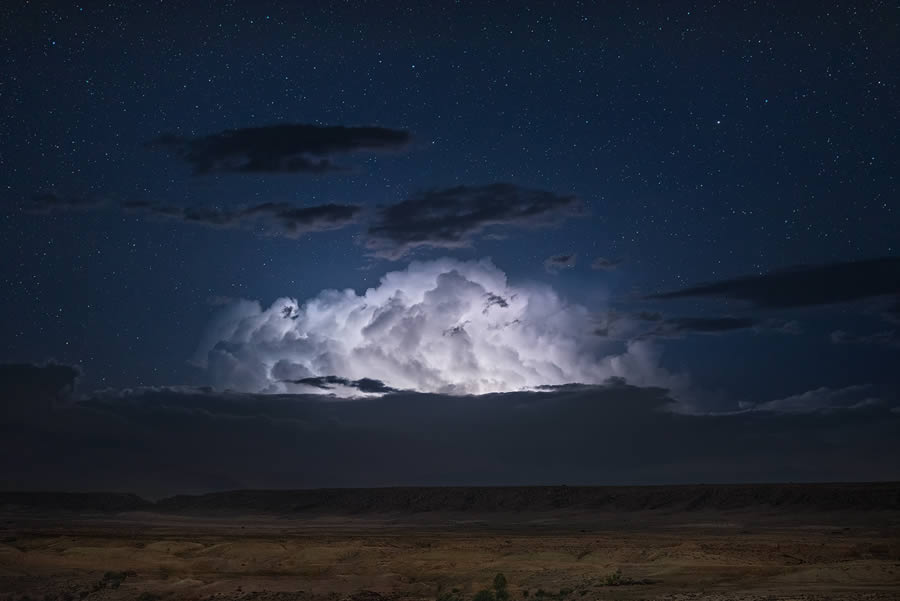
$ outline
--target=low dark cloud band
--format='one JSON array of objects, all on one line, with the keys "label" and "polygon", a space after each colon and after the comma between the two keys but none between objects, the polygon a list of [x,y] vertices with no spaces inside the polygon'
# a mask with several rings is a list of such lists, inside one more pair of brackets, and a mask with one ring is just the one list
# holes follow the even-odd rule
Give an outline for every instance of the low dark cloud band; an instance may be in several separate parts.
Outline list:
[{"label": "low dark cloud band", "polygon": [[324,126],[304,124],[284,124],[269,126],[227,130],[220,133],[197,137],[186,137],[168,134],[151,141],[149,145],[165,148],[189,164],[195,175],[222,173],[324,173],[343,169],[331,161],[334,155],[363,151],[398,150],[408,145],[411,139],[410,133],[405,130],[371,126],[366,127]]},{"label": "low dark cloud band", "polygon": [[800,266],[756,276],[746,276],[653,295],[646,298],[666,300],[693,297],[715,297],[745,301],[761,308],[791,308],[824,305],[861,300],[873,297],[900,294],[900,257],[882,257],[873,259],[808,266]]},{"label": "low dark cloud band", "polygon": [[[10,489],[49,489],[130,491],[152,496],[240,488],[305,488],[339,486],[525,484],[625,484],[713,482],[893,480],[900,478],[900,413],[863,386],[834,391],[823,388],[727,414],[687,415],[670,411],[675,405],[664,389],[632,386],[615,379],[602,386],[568,385],[535,392],[461,396],[391,392],[379,398],[334,400],[320,395],[257,395],[189,388],[151,388],[99,392],[66,402],[53,402],[42,412],[21,411],[36,398],[65,398],[78,372],[67,372],[48,388],[37,390],[42,367],[17,367],[0,380],[5,411],[0,419],[0,454],[18,459],[5,465],[1,486]],[[7,394],[10,386],[17,387],[17,396]]]},{"label": "low dark cloud band", "polygon": [[567,218],[586,214],[582,203],[575,195],[561,195],[547,191],[526,188],[508,183],[495,183],[482,186],[462,186],[432,190],[380,209],[375,219],[368,227],[366,245],[376,255],[386,258],[397,259],[420,247],[451,249],[470,246],[474,239],[490,228],[536,228],[557,225]]},{"label": "low dark cloud band", "polygon": [[123,203],[124,209],[177,220],[183,222],[223,228],[252,226],[261,224],[267,227],[269,233],[292,237],[296,237],[306,233],[339,229],[356,222],[363,209],[357,205],[328,204],[306,207],[301,207],[286,203],[268,202],[240,209],[223,209],[170,206],[141,202]]}]

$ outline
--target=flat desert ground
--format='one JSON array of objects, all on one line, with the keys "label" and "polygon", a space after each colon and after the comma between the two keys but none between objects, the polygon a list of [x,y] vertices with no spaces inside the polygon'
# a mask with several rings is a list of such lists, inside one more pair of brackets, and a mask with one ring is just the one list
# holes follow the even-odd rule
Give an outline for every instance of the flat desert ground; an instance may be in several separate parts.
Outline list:
[{"label": "flat desert ground", "polygon": [[0,600],[76,600],[277,599],[378,601],[382,599],[469,600],[501,573],[507,578],[511,601],[597,601],[605,599],[765,600],[773,599],[900,600],[900,484],[806,485],[579,488],[340,489],[328,491],[249,491],[167,499],[153,503],[129,495],[0,493]]}]

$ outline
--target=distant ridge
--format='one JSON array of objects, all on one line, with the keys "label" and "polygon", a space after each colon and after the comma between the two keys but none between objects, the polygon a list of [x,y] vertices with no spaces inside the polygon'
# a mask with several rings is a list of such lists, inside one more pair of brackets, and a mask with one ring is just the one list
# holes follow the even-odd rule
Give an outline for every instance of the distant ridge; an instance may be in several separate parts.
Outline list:
[{"label": "distant ridge", "polygon": [[44,492],[14,491],[10,492],[0,491],[0,509],[23,508],[95,512],[114,513],[152,508],[154,504],[132,493],[78,492]]},{"label": "distant ridge", "polygon": [[152,502],[133,494],[113,493],[0,492],[0,510],[60,510],[109,513],[144,511],[178,514],[252,513],[287,515],[344,515],[390,513],[457,512],[463,513],[576,511],[581,512],[680,511],[763,509],[799,511],[900,511],[900,482],[882,483],[780,484],[569,487],[408,487],[360,489],[242,490],[195,495],[179,495]]}]

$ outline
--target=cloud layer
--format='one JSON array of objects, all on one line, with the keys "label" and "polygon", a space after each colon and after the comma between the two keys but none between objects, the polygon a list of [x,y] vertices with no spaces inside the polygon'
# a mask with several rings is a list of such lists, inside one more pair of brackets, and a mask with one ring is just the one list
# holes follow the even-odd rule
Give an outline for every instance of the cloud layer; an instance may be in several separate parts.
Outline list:
[{"label": "cloud layer", "polygon": [[[464,186],[434,190],[380,208],[367,216],[362,241],[373,256],[396,260],[419,248],[453,249],[471,246],[479,236],[499,235],[499,230],[514,228],[539,228],[557,225],[567,218],[585,214],[584,204],[573,195],[559,195],[549,191],[530,189],[507,183],[495,183],[482,186]],[[123,210],[190,223],[222,228],[242,227],[248,229],[262,226],[267,233],[295,237],[308,232],[338,229],[362,221],[363,205],[333,203],[304,207],[285,202],[268,202],[242,207],[192,207],[140,200],[122,201],[117,206]],[[37,213],[105,208],[107,203],[53,194],[37,194],[32,197],[28,210]],[[576,258],[574,254],[548,258],[548,270],[573,266]]]},{"label": "cloud layer", "polygon": [[862,385],[857,385],[838,389],[822,387],[799,394],[753,405],[748,409],[754,411],[768,411],[780,413],[793,413],[797,414],[836,411],[847,409],[861,409],[866,407],[883,405],[883,400],[872,391],[870,386]]},{"label": "cloud layer", "polygon": [[[631,386],[615,380],[601,386],[561,386],[542,391],[466,396],[393,392],[381,397],[335,402],[320,395],[259,395],[184,388],[148,388],[99,392],[53,405],[40,414],[18,409],[0,414],[0,454],[18,459],[6,462],[0,488],[129,491],[154,496],[185,492],[249,488],[304,488],[334,486],[561,484],[647,484],[717,482],[890,480],[900,478],[900,415],[884,403],[859,402],[871,398],[869,390],[817,390],[748,411],[714,415],[687,415],[670,412],[673,402],[663,389]],[[18,366],[0,379],[0,399],[26,406],[36,397],[65,398],[78,372]]]},{"label": "cloud layer", "polygon": [[60,195],[54,192],[42,192],[33,194],[24,208],[28,212],[42,214],[47,214],[56,212],[73,211],[87,211],[102,208],[106,203],[104,199],[95,197],[68,196]]},{"label": "cloud layer", "polygon": [[482,186],[459,186],[451,188],[432,190],[380,209],[376,218],[368,228],[366,245],[376,255],[384,258],[397,259],[420,247],[451,249],[470,246],[474,239],[490,228],[504,227],[533,228],[557,225],[567,218],[585,214],[584,205],[574,195],[559,195],[548,191],[525,188],[509,183],[495,183]]},{"label": "cloud layer", "polygon": [[219,209],[215,208],[171,206],[138,201],[123,203],[124,209],[172,219],[184,222],[216,227],[229,228],[262,226],[267,233],[294,238],[306,233],[339,229],[356,222],[363,209],[357,205],[326,204],[307,207],[299,207],[288,203],[278,202],[269,202],[238,209]]},{"label": "cloud layer", "polygon": [[658,326],[647,335],[656,336],[676,336],[693,333],[704,334],[713,334],[729,332],[750,328],[759,325],[759,321],[755,318],[745,317],[729,317],[679,317],[669,318],[658,321]]},{"label": "cloud layer", "polygon": [[150,142],[151,146],[163,147],[190,164],[195,175],[222,173],[322,173],[343,169],[332,162],[333,155],[362,151],[402,149],[411,141],[409,131],[379,127],[355,127],[284,124],[279,125],[228,130],[207,136],[191,137],[164,135]]},{"label": "cloud layer", "polygon": [[747,301],[760,308],[790,308],[823,305],[854,301],[879,296],[900,295],[900,257],[883,257],[874,259],[809,266],[800,266],[756,276],[746,276],[653,295],[649,299],[673,299],[691,297],[715,297]]},{"label": "cloud layer", "polygon": [[622,263],[622,259],[610,259],[603,257],[597,257],[591,264],[591,268],[594,270],[599,270],[610,271],[614,270]]},{"label": "cloud layer", "polygon": [[328,290],[302,303],[283,297],[264,310],[255,300],[231,303],[213,322],[195,360],[207,367],[214,386],[249,392],[322,392],[322,388],[307,379],[333,375],[351,382],[376,377],[390,388],[460,394],[508,391],[575,382],[597,384],[611,377],[625,378],[631,383],[679,389],[685,382],[659,368],[654,346],[648,342],[619,343],[592,334],[593,316],[586,308],[566,302],[546,286],[509,284],[504,273],[488,261],[470,262],[445,259],[412,264],[405,270],[386,274],[379,285],[360,295],[351,290]]},{"label": "cloud layer", "polygon": [[550,273],[557,273],[561,270],[574,268],[577,262],[577,254],[571,253],[567,254],[561,254],[553,255],[544,260],[544,269]]}]

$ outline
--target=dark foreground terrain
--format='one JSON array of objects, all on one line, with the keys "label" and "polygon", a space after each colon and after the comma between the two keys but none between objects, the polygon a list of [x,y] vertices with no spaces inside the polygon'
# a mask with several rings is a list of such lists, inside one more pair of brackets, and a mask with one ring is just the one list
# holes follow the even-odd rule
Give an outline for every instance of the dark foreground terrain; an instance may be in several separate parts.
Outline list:
[{"label": "dark foreground terrain", "polygon": [[211,599],[336,600],[372,601],[414,599],[469,601],[503,572],[511,601],[596,601],[604,599],[841,599],[900,600],[900,483],[877,484],[620,487],[405,488],[292,491],[241,491],[195,496],[178,496],[153,502],[124,494],[0,493],[0,599],[43,601]]}]

